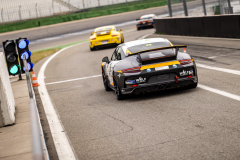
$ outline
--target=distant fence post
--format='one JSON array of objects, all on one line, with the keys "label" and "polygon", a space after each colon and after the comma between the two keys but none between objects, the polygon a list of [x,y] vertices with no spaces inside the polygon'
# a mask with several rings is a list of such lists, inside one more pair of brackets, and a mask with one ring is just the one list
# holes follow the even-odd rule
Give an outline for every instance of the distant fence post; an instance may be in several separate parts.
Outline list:
[{"label": "distant fence post", "polygon": [[30,19],[32,19],[30,11],[29,12],[28,10]]},{"label": "distant fence post", "polygon": [[2,22],[4,22],[3,15],[3,7],[1,10],[1,14]]},{"label": "distant fence post", "polygon": [[52,1],[52,9],[54,15],[54,1]]},{"label": "distant fence post", "polygon": [[68,0],[68,10],[70,13],[70,0]]},{"label": "distant fence post", "polygon": [[19,7],[19,16],[20,22],[22,20],[21,13],[21,4]]},{"label": "distant fence post", "polygon": [[38,19],[38,13],[37,4],[37,2],[35,6],[36,12],[36,16]]},{"label": "distant fence post", "polygon": [[83,5],[83,9],[85,9],[85,2],[86,1],[82,0]]}]

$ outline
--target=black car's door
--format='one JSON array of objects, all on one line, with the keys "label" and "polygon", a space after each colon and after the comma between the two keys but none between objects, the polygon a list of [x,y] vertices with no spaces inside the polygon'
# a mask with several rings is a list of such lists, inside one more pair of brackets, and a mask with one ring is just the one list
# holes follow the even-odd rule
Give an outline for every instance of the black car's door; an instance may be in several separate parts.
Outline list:
[{"label": "black car's door", "polygon": [[107,67],[107,71],[108,79],[111,85],[115,85],[113,83],[113,74],[114,66],[118,63],[119,63],[121,59],[121,53],[119,58],[119,55],[121,47],[117,47],[113,53],[112,57],[111,58],[110,62],[107,66],[106,69]]}]

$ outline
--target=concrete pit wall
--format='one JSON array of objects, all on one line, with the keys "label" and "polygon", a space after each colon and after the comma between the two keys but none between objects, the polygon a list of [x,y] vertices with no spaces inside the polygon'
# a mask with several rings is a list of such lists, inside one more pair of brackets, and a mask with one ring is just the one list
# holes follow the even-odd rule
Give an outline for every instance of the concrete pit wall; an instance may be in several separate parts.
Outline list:
[{"label": "concrete pit wall", "polygon": [[6,126],[7,125],[11,125],[15,123],[15,102],[13,93],[9,78],[9,76],[6,65],[5,61],[5,57],[3,53],[1,51],[0,54],[0,127]]},{"label": "concrete pit wall", "polygon": [[211,37],[233,38],[240,38],[240,15],[222,15],[220,16],[214,16],[192,17],[176,17],[160,19],[154,19],[156,33],[174,35],[194,36]]}]

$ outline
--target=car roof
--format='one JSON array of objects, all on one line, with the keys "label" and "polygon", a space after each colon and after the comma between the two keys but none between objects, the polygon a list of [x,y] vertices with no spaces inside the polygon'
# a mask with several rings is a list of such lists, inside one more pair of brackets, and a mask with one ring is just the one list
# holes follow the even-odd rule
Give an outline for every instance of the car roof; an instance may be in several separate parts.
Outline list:
[{"label": "car roof", "polygon": [[114,25],[110,25],[108,26],[104,26],[96,28],[95,29],[95,30],[99,29],[108,28],[115,28],[115,26]]},{"label": "car roof", "polygon": [[141,16],[141,18],[146,17],[154,16],[154,14],[147,14],[149,15],[145,15]]},{"label": "car roof", "polygon": [[150,38],[148,39],[144,39],[138,40],[127,42],[124,43],[124,44],[127,48],[142,44],[152,43],[157,42],[169,42],[167,39],[163,38]]}]

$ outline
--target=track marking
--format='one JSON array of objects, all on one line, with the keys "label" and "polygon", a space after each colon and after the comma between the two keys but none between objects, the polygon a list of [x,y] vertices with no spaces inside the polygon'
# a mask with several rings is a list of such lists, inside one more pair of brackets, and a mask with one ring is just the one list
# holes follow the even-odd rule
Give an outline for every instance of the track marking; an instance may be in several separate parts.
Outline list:
[{"label": "track marking", "polygon": [[63,81],[54,82],[48,83],[45,85],[56,84],[61,83],[74,81],[86,79],[98,77],[103,76],[101,75],[94,75],[96,76],[83,77],[81,78],[71,79]]},{"label": "track marking", "polygon": [[[240,101],[240,96],[236,95],[223,91],[209,87],[204,85],[198,84],[198,87],[205,90],[221,95],[235,100]],[[54,84],[68,82],[73,81],[86,79],[98,77],[103,76],[101,75],[97,75],[93,76],[85,77],[80,78],[67,80],[63,81],[48,83],[45,85]]]},{"label": "track marking", "polygon": [[[44,77],[44,72],[49,62],[56,56],[63,51],[69,48],[74,46],[79,45],[79,44],[76,44],[62,49],[54,54],[49,58],[45,61],[45,62],[41,67],[38,76],[38,80],[40,85],[38,88],[44,109],[50,128],[54,143],[59,159],[60,160],[74,160],[78,159],[75,156],[73,149],[70,144],[70,142],[66,134],[66,132],[61,122],[53,105],[45,85]],[[86,42],[82,42],[81,44],[88,43]]]},{"label": "track marking", "polygon": [[204,89],[217,94],[230,98],[235,100],[240,101],[240,96],[236,95],[223,91],[209,87],[204,85],[198,84],[198,87],[202,89]]},{"label": "track marking", "polygon": [[240,75],[240,71],[236,70],[221,68],[217,67],[209,66],[202,64],[196,63],[197,67],[199,67],[209,69],[218,71],[222,72],[229,73],[237,75]]},{"label": "track marking", "polygon": [[154,33],[151,33],[147,34],[137,39],[139,40],[144,39],[148,36]]},{"label": "track marking", "polygon": [[232,56],[230,55],[240,54],[238,53],[233,53],[231,54],[222,55],[209,57],[207,58],[212,59],[219,57]]}]

